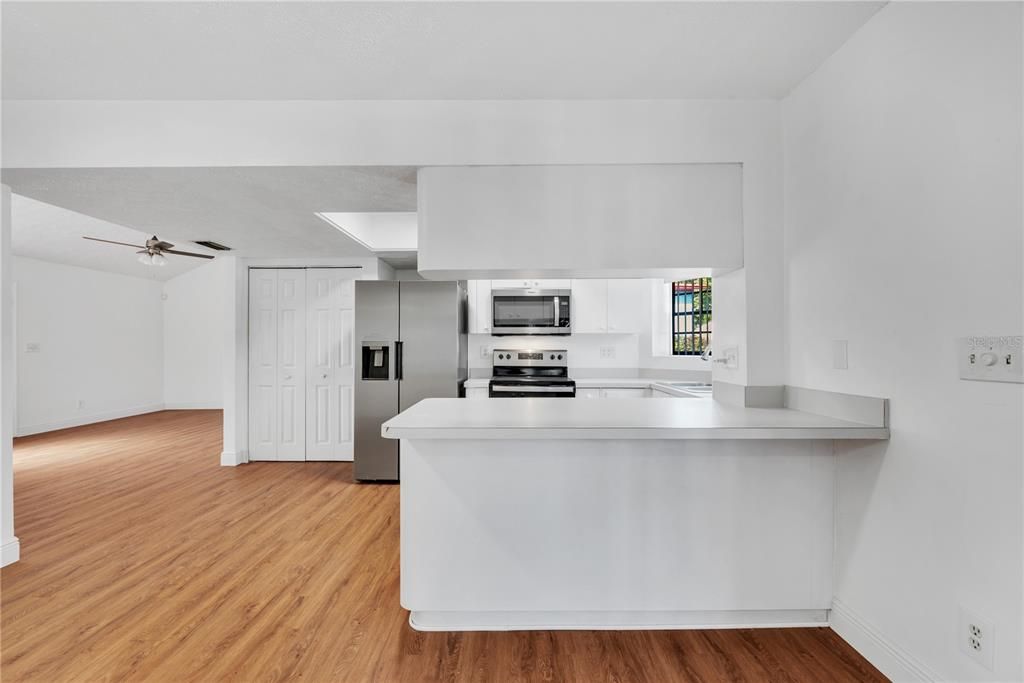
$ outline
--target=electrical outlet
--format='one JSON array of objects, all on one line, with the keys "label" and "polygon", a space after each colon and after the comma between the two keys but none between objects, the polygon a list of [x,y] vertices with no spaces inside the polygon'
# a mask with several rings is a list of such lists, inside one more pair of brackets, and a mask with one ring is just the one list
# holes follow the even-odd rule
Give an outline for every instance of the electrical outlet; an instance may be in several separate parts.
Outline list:
[{"label": "electrical outlet", "polygon": [[960,378],[967,380],[1024,383],[1024,336],[1006,336],[996,337],[976,336],[957,339],[958,362]]},{"label": "electrical outlet", "polygon": [[616,348],[613,346],[601,346],[599,350],[600,352],[600,358],[605,359],[614,359],[616,356]]},{"label": "electrical outlet", "polygon": [[25,353],[39,353],[41,350],[41,345],[36,342],[27,342],[25,348]]},{"label": "electrical outlet", "polygon": [[994,634],[991,622],[983,619],[961,607],[959,613],[958,638],[960,650],[978,663],[990,670],[994,670]]},{"label": "electrical outlet", "polygon": [[77,402],[77,409],[81,410],[85,408],[85,401],[81,399],[80,398]]},{"label": "electrical outlet", "polygon": [[490,358],[491,352],[490,348],[483,344],[480,348],[480,358]]}]

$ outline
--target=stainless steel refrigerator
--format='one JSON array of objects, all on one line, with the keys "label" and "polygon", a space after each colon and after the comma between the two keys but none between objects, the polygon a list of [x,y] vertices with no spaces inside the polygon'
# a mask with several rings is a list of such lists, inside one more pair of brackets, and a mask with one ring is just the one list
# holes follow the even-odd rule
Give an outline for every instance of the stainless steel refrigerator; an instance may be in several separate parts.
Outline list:
[{"label": "stainless steel refrigerator", "polygon": [[424,398],[463,396],[467,367],[467,304],[465,282],[405,281],[355,281],[355,340],[358,345],[354,411],[355,417],[354,462],[355,479],[362,481],[397,481],[399,477],[399,441],[381,438],[381,424]]}]

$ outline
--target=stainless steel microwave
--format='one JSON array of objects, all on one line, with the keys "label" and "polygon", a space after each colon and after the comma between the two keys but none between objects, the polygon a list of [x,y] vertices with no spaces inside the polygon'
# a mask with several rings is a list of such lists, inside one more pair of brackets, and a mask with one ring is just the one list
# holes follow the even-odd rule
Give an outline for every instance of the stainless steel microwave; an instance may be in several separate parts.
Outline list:
[{"label": "stainless steel microwave", "polygon": [[570,290],[526,289],[501,289],[492,291],[492,334],[497,336],[520,335],[571,335],[571,325]]}]

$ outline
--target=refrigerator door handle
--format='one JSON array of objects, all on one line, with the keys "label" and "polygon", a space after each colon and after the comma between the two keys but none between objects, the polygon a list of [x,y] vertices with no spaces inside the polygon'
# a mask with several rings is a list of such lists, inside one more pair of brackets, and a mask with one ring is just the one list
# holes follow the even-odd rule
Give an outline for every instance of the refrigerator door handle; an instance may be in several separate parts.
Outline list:
[{"label": "refrigerator door handle", "polygon": [[396,366],[395,370],[396,380],[403,380],[403,341],[396,341],[395,343],[396,357],[396,361],[395,359]]}]

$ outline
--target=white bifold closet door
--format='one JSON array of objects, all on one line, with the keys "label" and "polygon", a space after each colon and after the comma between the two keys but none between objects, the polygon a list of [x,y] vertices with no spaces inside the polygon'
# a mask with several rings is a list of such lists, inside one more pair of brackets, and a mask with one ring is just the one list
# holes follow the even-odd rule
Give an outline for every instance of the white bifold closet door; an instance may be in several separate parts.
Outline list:
[{"label": "white bifold closet door", "polygon": [[251,269],[250,274],[250,389],[250,429],[249,450],[250,460],[304,461],[306,453],[305,388],[306,356],[306,275],[303,269]]},{"label": "white bifold closet door", "polygon": [[251,269],[249,288],[249,454],[250,460],[292,461],[315,460],[352,460],[352,396],[354,375],[352,349],[354,288],[349,271],[328,269]]},{"label": "white bifold closet door", "polygon": [[353,415],[354,362],[353,339],[354,307],[354,283],[348,271],[336,269],[307,269],[307,317],[306,452],[306,460],[353,460]]}]

